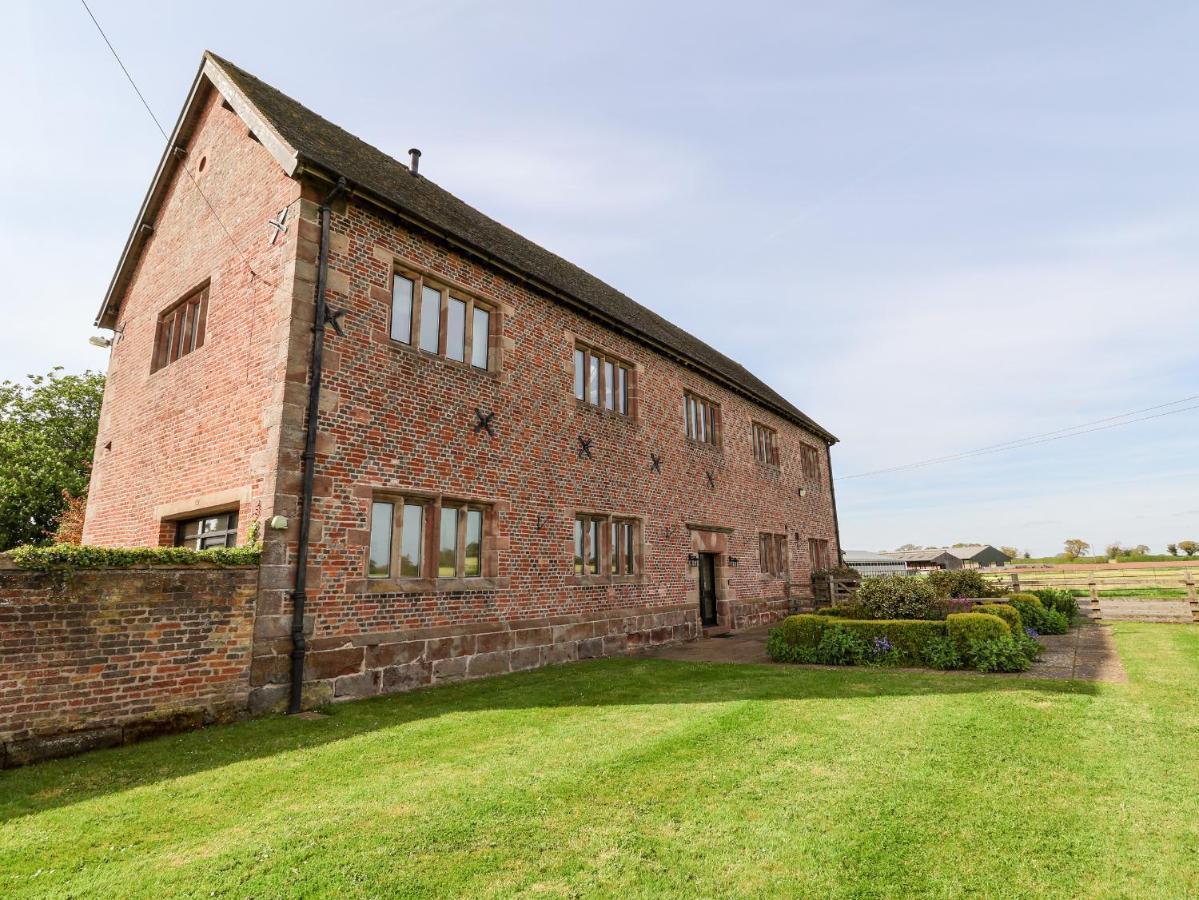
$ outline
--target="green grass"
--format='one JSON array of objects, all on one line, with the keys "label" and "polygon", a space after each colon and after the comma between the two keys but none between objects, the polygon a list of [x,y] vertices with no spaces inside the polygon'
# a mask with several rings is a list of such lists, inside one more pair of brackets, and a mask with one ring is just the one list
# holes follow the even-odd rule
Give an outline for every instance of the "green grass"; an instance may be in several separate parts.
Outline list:
[{"label": "green grass", "polygon": [[1131,683],[1095,685],[975,675],[741,666],[627,659],[599,661],[338,706],[326,720],[265,719],[0,773],[0,896],[445,896],[1091,896],[1199,895],[1199,627],[1121,623],[1115,632]]},{"label": "green grass", "polygon": [[[1101,597],[1140,599],[1186,599],[1187,593],[1186,588],[1150,587],[1138,587],[1134,588],[1122,588],[1098,589],[1097,594]],[[1089,597],[1089,590],[1075,588],[1070,590],[1072,595],[1079,598]]]}]

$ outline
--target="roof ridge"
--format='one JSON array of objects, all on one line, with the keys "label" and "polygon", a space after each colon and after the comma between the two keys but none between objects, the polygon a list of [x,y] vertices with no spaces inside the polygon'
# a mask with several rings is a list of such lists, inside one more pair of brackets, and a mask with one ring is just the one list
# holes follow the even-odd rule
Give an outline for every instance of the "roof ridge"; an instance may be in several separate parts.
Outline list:
[{"label": "roof ridge", "polygon": [[373,194],[539,282],[636,334],[640,339],[659,346],[708,371],[757,402],[834,443],[836,438],[740,363],[593,274],[489,216],[422,175],[414,177],[407,165],[328,119],[239,66],[207,49],[204,56],[222,69],[260,113],[279,131],[301,157],[330,173],[345,177],[355,187]]}]

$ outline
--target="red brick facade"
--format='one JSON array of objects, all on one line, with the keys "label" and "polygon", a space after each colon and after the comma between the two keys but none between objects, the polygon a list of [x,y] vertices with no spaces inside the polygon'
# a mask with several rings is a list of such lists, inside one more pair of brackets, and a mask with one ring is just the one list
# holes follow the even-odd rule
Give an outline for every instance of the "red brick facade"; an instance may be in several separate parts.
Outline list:
[{"label": "red brick facade", "polygon": [[[344,336],[326,336],[309,582],[309,700],[371,693],[615,652],[645,644],[692,638],[699,633],[698,570],[689,555],[715,553],[719,624],[736,628],[773,620],[811,596],[808,538],[827,540],[834,560],[837,547],[825,440],[687,363],[653,349],[631,329],[604,323],[430,229],[420,230],[354,195],[335,204],[330,245],[328,302],[343,310]],[[253,670],[255,708],[267,708],[285,694],[303,426],[318,250],[317,201],[328,183],[291,181],[214,94],[188,157],[208,151],[208,197],[235,221],[235,236],[263,277],[250,279],[243,259],[181,183],[159,215],[154,236],[125,295],[100,433],[85,541],[103,544],[154,543],[168,532],[160,522],[190,509],[239,508],[243,529],[276,513],[290,517],[287,531],[266,530]],[[435,512],[442,499],[479,502],[488,509],[482,577],[402,581],[366,577],[372,496],[419,494]],[[486,372],[390,340],[391,274],[399,268],[426,274],[492,307],[492,369]],[[639,521],[639,574],[616,579],[574,574],[572,538],[575,514],[612,513]],[[150,375],[153,323],[159,310],[211,277],[211,327],[203,348]],[[574,399],[572,358],[577,340],[632,365],[631,417],[601,410]],[[685,390],[719,404],[720,447],[689,440],[682,415]],[[786,577],[764,575],[759,564],[759,534],[786,535]],[[757,461],[751,441],[753,421],[777,431],[778,466]],[[267,221],[298,195],[289,232],[270,245]],[[800,445],[818,448],[819,476],[802,474]],[[478,411],[490,415],[494,436],[478,426]]]}]

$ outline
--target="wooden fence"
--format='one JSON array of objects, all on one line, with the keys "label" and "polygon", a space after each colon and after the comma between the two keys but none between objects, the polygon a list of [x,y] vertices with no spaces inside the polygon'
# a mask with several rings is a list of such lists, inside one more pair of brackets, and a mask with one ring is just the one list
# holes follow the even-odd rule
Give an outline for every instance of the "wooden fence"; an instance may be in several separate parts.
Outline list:
[{"label": "wooden fence", "polygon": [[[1148,619],[1147,609],[1160,607],[1167,621],[1185,621],[1189,611],[1191,621],[1199,623],[1199,597],[1196,592],[1199,581],[1199,567],[1176,567],[1111,569],[1060,567],[1042,570],[1020,570],[987,575],[993,580],[1007,583],[1014,592],[1050,588],[1071,590],[1083,596],[1082,612],[1096,619],[1109,618]],[[1178,606],[1173,615],[1168,607]]]}]

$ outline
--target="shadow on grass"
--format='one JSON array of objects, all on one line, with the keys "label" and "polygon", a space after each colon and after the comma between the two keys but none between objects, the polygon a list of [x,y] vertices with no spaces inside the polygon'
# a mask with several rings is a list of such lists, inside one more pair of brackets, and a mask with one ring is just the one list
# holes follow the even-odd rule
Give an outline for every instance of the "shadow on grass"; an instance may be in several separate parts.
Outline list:
[{"label": "shadow on grass", "polygon": [[1085,695],[1098,693],[1095,683],[986,677],[975,674],[908,670],[819,668],[673,661],[639,657],[627,657],[568,664],[498,677],[343,703],[327,708],[328,718],[307,720],[277,715],[156,739],[137,744],[0,772],[0,823],[94,798],[279,754],[320,750],[323,746],[371,732],[443,715],[504,710],[785,701],[855,700],[920,695],[962,695],[1024,691]]}]

